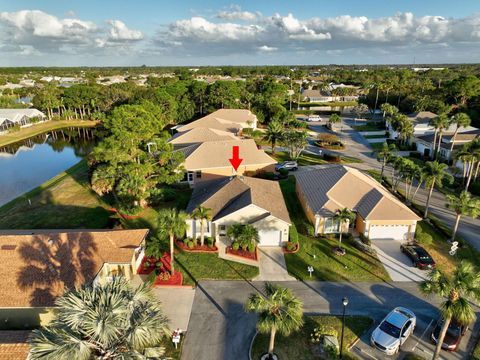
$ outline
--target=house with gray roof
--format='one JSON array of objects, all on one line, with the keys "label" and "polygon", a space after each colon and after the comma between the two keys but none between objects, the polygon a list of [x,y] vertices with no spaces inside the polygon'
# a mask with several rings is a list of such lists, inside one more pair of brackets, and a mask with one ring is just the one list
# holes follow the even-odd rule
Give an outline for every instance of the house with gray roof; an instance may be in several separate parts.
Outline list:
[{"label": "house with gray roof", "polygon": [[[217,243],[221,241],[228,242],[227,233],[227,227],[236,224],[250,224],[257,228],[259,236],[259,246],[282,246],[289,238],[289,229],[291,222],[281,190],[278,182],[249,177],[233,176],[203,182],[195,187],[186,211],[190,214],[200,206],[209,209],[212,217],[205,228],[205,235],[213,237]],[[188,227],[187,236],[191,238],[200,238],[200,221],[191,218],[187,220]]]},{"label": "house with gray roof", "polygon": [[337,211],[346,207],[357,215],[355,221],[350,225],[360,233],[373,240],[379,239],[407,240],[413,237],[417,223],[420,219],[417,215],[390,193],[379,183],[369,176],[356,169],[340,165],[335,165],[311,170],[303,171],[296,174],[296,192],[306,215],[315,228],[315,234],[339,233],[340,225],[334,218]]}]

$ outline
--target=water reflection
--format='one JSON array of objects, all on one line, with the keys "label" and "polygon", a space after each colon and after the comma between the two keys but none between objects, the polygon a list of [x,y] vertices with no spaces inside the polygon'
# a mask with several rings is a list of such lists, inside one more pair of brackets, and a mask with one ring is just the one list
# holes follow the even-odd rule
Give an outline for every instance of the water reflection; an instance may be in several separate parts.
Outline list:
[{"label": "water reflection", "polygon": [[0,206],[24,193],[40,185],[47,180],[72,166],[91,151],[95,143],[94,130],[86,128],[69,128],[43,134],[0,148]]}]

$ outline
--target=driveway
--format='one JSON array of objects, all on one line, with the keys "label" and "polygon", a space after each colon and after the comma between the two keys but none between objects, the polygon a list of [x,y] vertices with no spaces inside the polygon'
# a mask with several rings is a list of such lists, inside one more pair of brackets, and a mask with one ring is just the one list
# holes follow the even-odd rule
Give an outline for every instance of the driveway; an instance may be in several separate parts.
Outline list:
[{"label": "driveway", "polygon": [[282,247],[259,247],[258,249],[260,253],[259,260],[259,275],[253,281],[295,281],[295,278],[289,275],[287,269],[283,252]]},{"label": "driveway", "polygon": [[161,302],[163,312],[170,319],[169,329],[175,329],[179,328],[184,331],[187,331],[195,294],[196,290],[186,287],[181,288],[161,287],[152,289],[155,295]]},{"label": "driveway", "polygon": [[[256,315],[244,312],[244,305],[250,294],[262,290],[264,283],[244,281],[200,281],[197,288],[188,331],[182,351],[182,360],[219,360],[226,359],[247,360],[249,346],[255,332]],[[347,315],[364,315],[372,317],[377,323],[395,306],[404,306],[413,310],[426,324],[438,315],[439,298],[435,297],[426,299],[420,294],[417,283],[411,282],[386,283],[310,282],[295,281],[278,283],[282,286],[289,287],[302,300],[305,314],[333,314],[340,315],[342,310],[342,299],[345,295],[349,300]],[[461,343],[465,347],[460,354],[464,356],[473,344],[473,338]],[[442,353],[442,358],[459,359],[458,355]],[[416,334],[421,335],[426,325],[417,329]],[[368,334],[364,349],[368,347]],[[375,358],[382,359],[386,357],[379,356]],[[474,308],[477,313],[480,309]],[[477,326],[474,332],[479,330]]]},{"label": "driveway", "polygon": [[423,281],[428,273],[412,266],[412,261],[404,254],[400,250],[400,241],[392,240],[372,240],[372,246],[377,252],[377,256],[394,282],[400,282],[413,281],[418,282]]}]

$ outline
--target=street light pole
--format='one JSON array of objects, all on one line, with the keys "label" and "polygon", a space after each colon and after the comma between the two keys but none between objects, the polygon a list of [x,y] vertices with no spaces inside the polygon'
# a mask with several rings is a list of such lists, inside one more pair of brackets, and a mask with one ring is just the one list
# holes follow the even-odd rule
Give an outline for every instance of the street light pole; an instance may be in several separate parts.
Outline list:
[{"label": "street light pole", "polygon": [[345,296],[342,300],[343,307],[342,322],[341,341],[340,347],[340,351],[339,358],[342,359],[343,349],[344,330],[345,322],[345,315],[346,307],[348,304],[348,298],[346,297]]}]

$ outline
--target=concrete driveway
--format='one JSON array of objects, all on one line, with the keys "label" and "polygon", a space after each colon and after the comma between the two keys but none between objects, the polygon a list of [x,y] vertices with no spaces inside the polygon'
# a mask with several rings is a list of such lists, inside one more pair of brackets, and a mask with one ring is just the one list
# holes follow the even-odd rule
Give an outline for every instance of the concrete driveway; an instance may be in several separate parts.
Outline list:
[{"label": "concrete driveway", "polygon": [[259,260],[259,275],[253,281],[295,281],[295,278],[289,275],[287,269],[284,256],[283,251],[281,247],[259,247],[258,249],[260,253]]},{"label": "concrete driveway", "polygon": [[419,282],[424,280],[428,272],[413,267],[412,262],[409,257],[408,257],[400,251],[400,241],[392,240],[372,240],[372,246],[377,252],[377,256],[394,282],[403,282],[412,281]]}]

